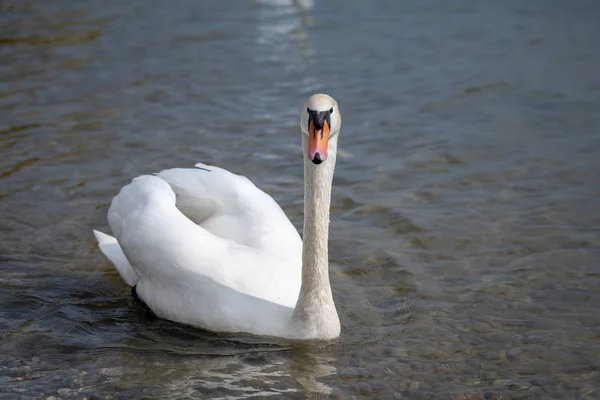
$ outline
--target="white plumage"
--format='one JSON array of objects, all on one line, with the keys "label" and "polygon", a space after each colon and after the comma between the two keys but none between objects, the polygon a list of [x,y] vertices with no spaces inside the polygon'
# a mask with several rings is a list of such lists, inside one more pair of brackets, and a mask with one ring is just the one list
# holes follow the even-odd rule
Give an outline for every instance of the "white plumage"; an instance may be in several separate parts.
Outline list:
[{"label": "white plumage", "polygon": [[[305,210],[305,250],[310,249],[310,257],[303,257],[303,243],[297,231],[275,201],[246,178],[217,167],[197,163],[196,168],[168,169],[157,174],[140,176],[124,187],[112,201],[107,218],[115,237],[94,230],[101,251],[111,260],[127,284],[135,286],[137,294],[159,317],[215,331],[239,332],[295,338],[327,339],[339,336],[340,329],[328,279],[319,279],[328,273],[327,252],[328,216],[331,187],[340,121],[339,116],[331,119],[327,160],[317,166],[305,158],[305,177],[310,206],[321,210]],[[308,99],[306,107],[326,111],[338,104],[327,95],[315,95]],[[302,130],[306,136],[310,134],[308,115],[303,112]]]}]

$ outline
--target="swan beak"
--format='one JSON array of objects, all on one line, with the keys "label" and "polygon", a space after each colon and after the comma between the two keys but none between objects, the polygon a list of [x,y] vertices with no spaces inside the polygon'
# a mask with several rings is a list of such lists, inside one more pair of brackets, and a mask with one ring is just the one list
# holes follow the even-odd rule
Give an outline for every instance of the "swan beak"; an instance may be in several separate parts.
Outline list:
[{"label": "swan beak", "polygon": [[327,156],[328,143],[328,139],[330,131],[328,119],[324,119],[321,124],[316,124],[321,125],[320,128],[315,127],[315,120],[311,118],[309,122],[309,136],[307,157],[315,164],[319,164],[326,160]]}]

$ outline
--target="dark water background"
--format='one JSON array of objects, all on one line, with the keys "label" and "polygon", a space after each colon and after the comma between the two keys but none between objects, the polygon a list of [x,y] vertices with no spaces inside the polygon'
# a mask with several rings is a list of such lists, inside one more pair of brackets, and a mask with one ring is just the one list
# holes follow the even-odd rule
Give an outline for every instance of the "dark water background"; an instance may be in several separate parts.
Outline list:
[{"label": "dark water background", "polygon": [[[248,396],[360,398],[471,399],[600,399],[600,22],[600,3],[590,0],[474,1],[192,1],[43,1],[8,0],[0,3],[0,398],[244,398]],[[242,336],[216,335],[150,318],[96,247],[90,229],[107,230],[106,207],[121,186],[137,175],[202,161],[243,173],[275,197],[298,228],[302,219],[302,174],[298,117],[301,102],[312,92],[329,92],[339,101],[344,120],[333,196],[331,238],[332,283],[344,330],[339,344],[297,344]]]}]

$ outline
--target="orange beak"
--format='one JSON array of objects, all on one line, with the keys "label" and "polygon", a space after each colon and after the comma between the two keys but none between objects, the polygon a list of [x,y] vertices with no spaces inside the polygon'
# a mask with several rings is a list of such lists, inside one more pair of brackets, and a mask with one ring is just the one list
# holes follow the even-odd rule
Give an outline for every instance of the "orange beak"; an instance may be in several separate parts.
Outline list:
[{"label": "orange beak", "polygon": [[309,136],[307,157],[315,164],[319,164],[327,158],[328,140],[330,129],[327,120],[323,121],[322,129],[315,129],[314,121],[311,119],[308,126]]}]

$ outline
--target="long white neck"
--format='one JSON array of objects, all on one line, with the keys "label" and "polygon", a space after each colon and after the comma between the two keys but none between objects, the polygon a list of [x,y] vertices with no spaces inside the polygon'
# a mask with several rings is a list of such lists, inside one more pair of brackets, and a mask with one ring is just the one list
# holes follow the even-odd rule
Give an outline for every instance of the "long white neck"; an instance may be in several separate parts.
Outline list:
[{"label": "long white neck", "polygon": [[[340,328],[339,320],[334,303],[329,279],[328,244],[329,216],[332,184],[337,152],[337,135],[330,138],[327,160],[317,166],[309,160],[304,153],[304,220],[302,266],[302,282],[298,300],[293,315],[294,325],[303,332],[303,336],[325,339],[339,336]],[[307,135],[303,134],[303,149],[307,148]]]}]

